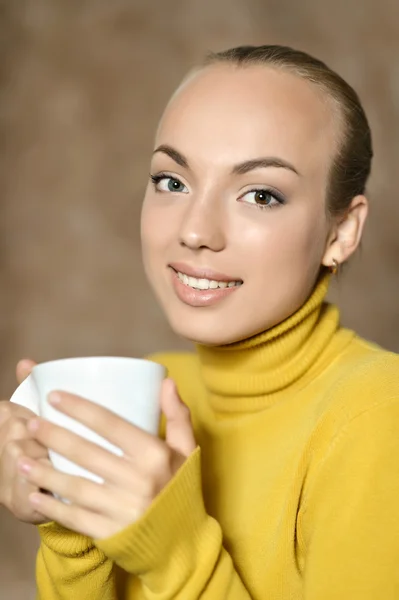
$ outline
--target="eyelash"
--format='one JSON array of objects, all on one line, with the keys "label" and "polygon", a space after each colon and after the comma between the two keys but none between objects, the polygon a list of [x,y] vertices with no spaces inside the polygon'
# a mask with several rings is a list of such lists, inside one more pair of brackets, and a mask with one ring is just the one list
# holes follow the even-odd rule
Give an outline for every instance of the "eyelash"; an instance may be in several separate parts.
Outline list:
[{"label": "eyelash", "polygon": [[172,176],[165,173],[159,173],[158,175],[154,175],[150,174],[150,177],[152,182],[155,186],[161,181],[165,179],[172,179],[177,181],[181,181],[175,177],[172,177]]},{"label": "eyelash", "polygon": [[[273,206],[269,204],[265,205],[254,203],[255,206],[260,209],[271,209],[275,207],[280,205],[284,205],[286,202],[285,198],[278,192],[272,188],[264,187],[254,188],[246,191],[241,197],[246,195],[250,193],[263,192],[268,194],[278,202],[278,205],[274,204]],[[150,178],[154,186],[156,191],[160,191],[156,187],[162,180],[167,179],[171,179],[177,181],[181,183],[177,177],[173,177],[165,173],[160,173],[156,175],[150,174]]]}]

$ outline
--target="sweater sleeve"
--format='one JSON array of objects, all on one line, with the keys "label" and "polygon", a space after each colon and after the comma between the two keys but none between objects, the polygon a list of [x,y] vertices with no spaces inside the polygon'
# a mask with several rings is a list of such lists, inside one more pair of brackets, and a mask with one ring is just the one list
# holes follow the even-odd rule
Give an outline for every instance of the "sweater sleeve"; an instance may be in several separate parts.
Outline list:
[{"label": "sweater sleeve", "polygon": [[119,533],[107,539],[95,541],[97,547],[128,573],[134,574],[140,578],[144,597],[148,600],[154,600],[162,597],[163,600],[209,600],[217,598],[225,598],[231,600],[252,600],[250,595],[236,570],[231,557],[223,547],[221,528],[217,521],[207,514],[203,502],[201,478],[200,449],[198,447],[184,464],[174,478],[159,495],[142,518]]},{"label": "sweater sleeve", "polygon": [[38,527],[41,539],[41,543],[37,557],[36,568],[37,592],[36,600],[70,600],[74,598],[81,600],[116,600],[117,596],[114,569],[114,564],[101,551],[96,548],[91,539],[68,530],[53,522]]},{"label": "sweater sleeve", "polygon": [[312,600],[395,600],[399,599],[399,400],[395,399],[378,405],[354,418],[334,440],[311,483],[299,522],[304,551],[304,570],[305,600]]}]

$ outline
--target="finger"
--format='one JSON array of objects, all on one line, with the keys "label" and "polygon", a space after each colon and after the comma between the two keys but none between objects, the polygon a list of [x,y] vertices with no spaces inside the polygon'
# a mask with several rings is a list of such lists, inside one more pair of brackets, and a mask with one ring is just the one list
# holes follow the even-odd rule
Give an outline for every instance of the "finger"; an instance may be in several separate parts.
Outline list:
[{"label": "finger", "polygon": [[25,439],[32,438],[32,433],[27,429],[28,420],[23,418],[18,418],[13,415],[13,416],[1,424],[0,436],[1,444],[1,448],[5,448],[7,444],[13,441],[19,441]]},{"label": "finger", "polygon": [[81,397],[64,392],[56,392],[49,393],[49,401],[56,409],[80,422],[119,448],[125,453],[131,456],[144,451],[146,446],[148,447],[153,444],[154,436],[146,432],[140,428],[130,423],[109,410]]},{"label": "finger", "polygon": [[31,460],[23,456],[18,462],[18,469],[29,482],[39,488],[44,488],[74,504],[108,518],[121,524],[126,524],[137,519],[143,510],[143,501],[128,492],[106,485],[96,483],[82,477],[72,476],[58,471],[51,467]]},{"label": "finger", "polygon": [[[106,481],[118,485],[126,485],[126,481],[131,481],[132,485],[139,483],[133,467],[134,462],[123,457],[115,455],[97,444],[93,443],[74,433],[45,420],[36,418],[28,423],[28,429],[39,443],[65,457],[76,464],[99,476]],[[142,462],[142,454],[138,457]]]},{"label": "finger", "polygon": [[15,461],[22,456],[26,456],[34,460],[39,460],[47,462],[49,461],[48,454],[48,449],[35,439],[30,438],[22,440],[9,442],[7,446],[7,451],[10,456],[13,456]]},{"label": "finger", "polygon": [[13,485],[13,480],[17,473],[16,465],[21,457],[24,456],[43,462],[47,462],[45,457],[47,450],[44,448],[34,440],[26,440],[22,441],[11,441],[3,449],[1,457],[1,479],[0,483],[2,488],[6,489]]},{"label": "finger", "polygon": [[35,416],[35,413],[24,407],[6,400],[7,401],[0,401],[0,427],[9,419],[13,417],[22,420],[22,419],[26,420],[31,418]]},{"label": "finger", "polygon": [[28,523],[35,524],[41,524],[47,522],[46,517],[34,508],[29,501],[29,495],[32,493],[38,492],[38,487],[26,480],[26,478],[19,474],[18,474],[13,477],[12,495],[12,499],[9,506],[7,506],[18,520]]},{"label": "finger", "polygon": [[78,504],[83,507],[87,507],[95,510],[102,507],[103,503],[98,501],[101,496],[102,487],[98,484],[81,477],[69,475],[54,469],[51,464],[35,461],[23,455],[18,461],[17,467],[20,475],[37,488],[45,489],[61,497]]},{"label": "finger", "polygon": [[56,522],[71,530],[94,539],[106,538],[112,535],[118,531],[120,527],[115,525],[111,520],[98,514],[89,511],[77,505],[67,504],[51,496],[40,493],[34,493],[29,496],[29,501],[36,511],[45,516],[48,520]]},{"label": "finger", "polygon": [[161,394],[161,407],[166,419],[166,443],[172,448],[184,456],[188,457],[195,449],[197,445],[194,436],[189,408],[181,401],[174,381],[170,379],[165,379],[163,383]]},{"label": "finger", "polygon": [[1,500],[5,507],[9,509],[15,517],[24,522],[37,524],[45,522],[45,518],[33,509],[28,500],[29,493],[37,491],[37,488],[26,480],[17,469],[17,462],[19,457],[22,456],[24,451],[42,460],[43,453],[44,449],[34,440],[10,441],[4,448],[2,453],[0,466],[1,472],[0,490]]},{"label": "finger", "polygon": [[16,375],[18,383],[22,383],[30,374],[33,368],[36,364],[33,360],[29,359],[22,359],[17,363],[16,370]]}]

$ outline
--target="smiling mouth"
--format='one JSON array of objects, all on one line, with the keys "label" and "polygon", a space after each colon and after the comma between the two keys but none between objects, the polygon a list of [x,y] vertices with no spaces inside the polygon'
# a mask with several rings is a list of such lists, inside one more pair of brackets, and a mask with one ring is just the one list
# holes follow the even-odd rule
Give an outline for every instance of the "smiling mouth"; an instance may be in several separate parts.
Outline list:
[{"label": "smiling mouth", "polygon": [[193,277],[179,271],[173,269],[177,275],[178,279],[185,285],[190,288],[203,291],[221,289],[238,287],[243,284],[243,280],[219,281],[210,279]]},{"label": "smiling mouth", "polygon": [[191,277],[179,271],[176,271],[178,277],[181,282],[188,287],[190,287],[196,290],[214,290],[240,286],[244,282],[240,281],[217,281],[214,279],[198,279],[195,277]]}]

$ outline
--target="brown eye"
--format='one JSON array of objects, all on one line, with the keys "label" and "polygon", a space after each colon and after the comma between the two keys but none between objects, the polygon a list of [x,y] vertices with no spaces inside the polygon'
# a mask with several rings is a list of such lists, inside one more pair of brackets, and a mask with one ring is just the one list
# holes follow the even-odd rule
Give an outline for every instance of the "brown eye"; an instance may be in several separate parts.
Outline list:
[{"label": "brown eye", "polygon": [[248,204],[252,204],[260,208],[273,208],[273,207],[285,204],[285,201],[283,197],[281,197],[279,193],[271,190],[265,189],[256,189],[249,191],[242,195],[239,200]]},{"label": "brown eye", "polygon": [[270,193],[263,190],[258,190],[260,191],[256,191],[254,197],[255,201],[257,204],[266,205],[270,204],[273,200],[273,198],[271,194]]}]

